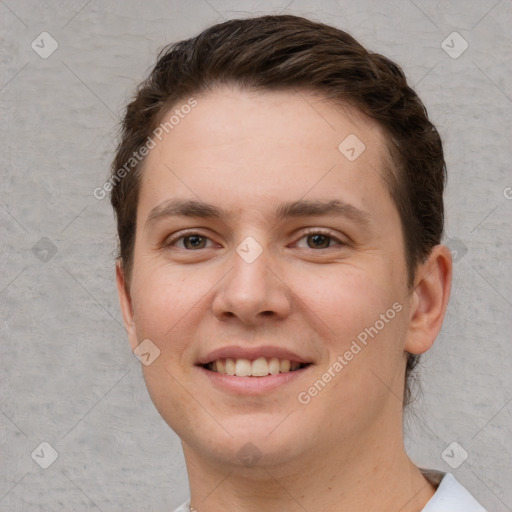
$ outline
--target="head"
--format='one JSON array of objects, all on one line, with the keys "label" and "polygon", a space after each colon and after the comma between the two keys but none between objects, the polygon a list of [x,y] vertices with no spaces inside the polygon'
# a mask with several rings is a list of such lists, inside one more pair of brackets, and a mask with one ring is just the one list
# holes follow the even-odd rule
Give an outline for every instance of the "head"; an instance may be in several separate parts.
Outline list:
[{"label": "head", "polygon": [[[429,348],[440,328],[448,294],[451,267],[442,245],[445,166],[440,138],[417,94],[410,88],[400,67],[385,57],[368,51],[342,30],[294,16],[265,16],[258,18],[229,21],[209,28],[195,38],[168,46],[126,110],[121,139],[112,167],[112,204],[116,214],[119,239],[118,281],[125,319],[133,348],[149,337],[163,355],[144,370],[150,393],[159,411],[181,436],[185,424],[173,423],[171,408],[182,410],[189,419],[201,411],[187,400],[184,386],[197,384],[187,376],[187,364],[203,362],[210,340],[214,350],[236,340],[259,346],[278,343],[287,332],[305,335],[295,348],[308,354],[312,379],[331,370],[332,396],[341,387],[340,401],[361,412],[351,391],[359,385],[358,364],[373,372],[383,360],[382,379],[388,382],[400,399],[400,408],[410,400],[410,379],[420,354]],[[330,246],[329,235],[343,243],[328,255],[292,256],[292,233],[306,218],[309,225],[322,227],[323,214],[317,205],[340,199],[343,222],[329,220],[330,232],[312,230],[307,240]],[[211,407],[211,414],[236,435],[245,421],[215,406],[205,391],[198,394],[201,407]],[[338,372],[332,369],[333,355],[352,350],[355,360]],[[195,236],[176,246],[169,234],[189,227]],[[251,408],[265,400],[255,396],[241,413],[251,417]],[[250,264],[241,257],[244,250],[261,252]],[[174,385],[175,391],[158,391],[162,379]],[[279,212],[294,211],[292,216],[277,216],[271,207],[285,204]],[[227,408],[241,405],[228,398]],[[443,287],[442,298],[431,298]],[[171,203],[176,197],[189,203]],[[300,250],[317,251],[299,244]],[[185,413],[186,404],[196,412]],[[218,207],[209,210],[201,202]],[[293,339],[284,346],[293,348]]]}]

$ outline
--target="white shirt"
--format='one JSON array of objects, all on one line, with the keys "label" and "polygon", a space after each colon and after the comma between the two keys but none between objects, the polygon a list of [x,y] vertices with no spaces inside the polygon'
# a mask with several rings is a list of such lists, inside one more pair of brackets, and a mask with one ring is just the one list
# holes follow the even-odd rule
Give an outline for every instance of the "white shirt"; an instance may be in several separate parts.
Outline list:
[{"label": "white shirt", "polygon": [[[487,512],[485,508],[478,503],[475,499],[455,478],[451,473],[441,474],[443,475],[436,492],[422,510],[421,512]],[[424,475],[431,480],[430,475]]]},{"label": "white shirt", "polygon": [[[428,470],[423,470],[424,475],[435,484],[440,481],[439,485],[436,492],[421,512],[488,512],[475,499],[455,478],[451,473],[444,473]],[[175,512],[189,512],[189,500],[174,511]]]}]

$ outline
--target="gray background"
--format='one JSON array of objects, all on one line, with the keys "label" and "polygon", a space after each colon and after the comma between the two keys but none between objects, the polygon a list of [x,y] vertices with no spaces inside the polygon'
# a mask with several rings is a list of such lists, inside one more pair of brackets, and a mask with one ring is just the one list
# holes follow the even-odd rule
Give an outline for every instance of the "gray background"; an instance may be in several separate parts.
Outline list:
[{"label": "gray background", "polygon": [[[96,200],[92,189],[104,185],[116,140],[118,117],[137,83],[145,76],[163,44],[192,36],[209,25],[229,18],[283,12],[305,15],[346,29],[368,47],[399,61],[427,106],[444,139],[449,172],[446,233],[457,256],[452,298],[441,336],[421,368],[422,394],[407,416],[407,447],[416,464],[451,471],[491,511],[512,511],[512,274],[510,266],[512,205],[511,141],[512,95],[512,5],[509,0],[461,1],[253,1],[202,0],[190,1],[0,1],[1,116],[0,251],[0,511],[102,510],[169,511],[188,496],[186,473],[179,440],[158,415],[146,391],[138,361],[131,353],[121,321],[114,282],[115,230],[108,199]],[[470,46],[458,59],[447,54],[440,44],[456,30]],[[58,49],[44,60],[30,45],[45,30],[58,42]],[[460,445],[448,449],[453,465],[466,451],[469,457],[455,470],[441,456],[454,440]],[[59,456],[46,470],[38,464],[49,461],[50,449],[39,444],[47,441]],[[453,36],[447,44],[461,48]]]}]

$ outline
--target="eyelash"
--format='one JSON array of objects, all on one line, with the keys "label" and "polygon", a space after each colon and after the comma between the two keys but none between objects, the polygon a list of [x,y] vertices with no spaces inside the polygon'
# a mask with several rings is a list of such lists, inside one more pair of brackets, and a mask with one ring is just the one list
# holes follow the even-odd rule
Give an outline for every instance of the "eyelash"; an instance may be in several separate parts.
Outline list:
[{"label": "eyelash", "polygon": [[[326,230],[313,228],[310,228],[303,232],[301,237],[297,241],[312,235],[321,235],[326,237],[335,242],[340,246],[344,246],[348,245],[347,243],[342,241],[335,237],[330,232]],[[211,240],[210,238],[198,232],[191,231],[193,232],[188,232],[170,240],[164,243],[164,247],[167,248],[173,247],[179,241],[183,239],[195,236],[200,237],[204,239]],[[195,251],[192,249],[180,248],[180,249],[191,252]],[[320,249],[318,249],[307,247],[307,249],[316,251]],[[332,248],[331,244],[326,248],[322,248],[323,250]]]}]

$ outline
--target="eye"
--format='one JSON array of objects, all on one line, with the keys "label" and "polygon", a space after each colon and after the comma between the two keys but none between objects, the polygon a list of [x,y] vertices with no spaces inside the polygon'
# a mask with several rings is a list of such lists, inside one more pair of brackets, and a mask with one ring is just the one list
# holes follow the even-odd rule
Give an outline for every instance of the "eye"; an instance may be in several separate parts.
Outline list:
[{"label": "eye", "polygon": [[165,246],[172,246],[177,247],[181,249],[188,250],[192,250],[203,249],[208,248],[207,245],[209,241],[212,248],[212,241],[207,237],[197,233],[191,233],[186,235],[183,235],[167,242]]},{"label": "eye", "polygon": [[[298,247],[314,249],[326,249],[334,245],[347,245],[342,242],[328,233],[321,231],[312,231],[307,233],[302,237],[298,241],[296,244]],[[300,240],[306,240],[306,246],[300,244]]]}]

